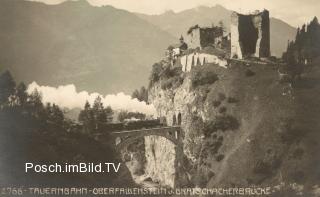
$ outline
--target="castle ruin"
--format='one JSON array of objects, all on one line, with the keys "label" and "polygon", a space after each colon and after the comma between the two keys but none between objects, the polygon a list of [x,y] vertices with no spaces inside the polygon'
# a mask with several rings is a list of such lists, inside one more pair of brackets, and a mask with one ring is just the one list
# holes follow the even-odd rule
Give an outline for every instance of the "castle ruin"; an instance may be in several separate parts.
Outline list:
[{"label": "castle ruin", "polygon": [[249,57],[255,57],[262,58],[270,56],[270,30],[269,11],[265,10],[261,12],[257,11],[254,13],[247,15],[240,14],[235,12],[232,13],[231,18],[231,58],[243,59]]},{"label": "castle ruin", "polygon": [[187,33],[188,37],[188,43],[189,47],[195,49],[197,48],[202,49],[208,46],[216,46],[222,42],[223,34],[223,29],[220,27],[200,27],[199,25],[195,25],[189,29]]}]

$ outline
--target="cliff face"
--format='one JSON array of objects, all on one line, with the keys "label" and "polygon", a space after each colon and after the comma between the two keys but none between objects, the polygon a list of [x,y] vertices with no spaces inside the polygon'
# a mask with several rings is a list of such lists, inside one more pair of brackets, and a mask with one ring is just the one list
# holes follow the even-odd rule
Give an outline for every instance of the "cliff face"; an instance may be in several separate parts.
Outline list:
[{"label": "cliff face", "polygon": [[[190,175],[185,167],[183,163],[184,158],[183,158],[182,143],[178,146],[175,145],[170,141],[162,137],[153,137],[145,137],[145,148],[147,161],[145,171],[154,181],[158,181],[162,185],[173,187],[184,186],[189,184]],[[192,102],[195,98],[194,95],[189,94],[187,86],[190,84],[186,83],[182,86],[187,88],[179,88],[175,90],[178,92],[162,90],[159,83],[155,86],[154,86],[150,94],[151,98],[150,100],[152,101],[158,111],[158,115],[162,117],[165,116],[168,125],[170,126],[174,125],[174,116],[178,118],[178,114],[189,114],[189,106],[184,104],[188,102]],[[186,123],[186,119],[182,116],[182,121],[181,125],[184,130]],[[182,103],[181,99],[185,99]]]},{"label": "cliff face", "polygon": [[173,143],[165,138],[157,136],[145,136],[145,147],[146,155],[145,153],[146,158],[145,173],[148,177],[151,177],[154,182],[157,182],[164,186],[175,187],[176,167],[175,169],[176,157],[176,151]]},{"label": "cliff face", "polygon": [[[189,73],[185,74],[183,83],[178,88],[162,90],[160,81],[152,86],[150,92],[150,101],[156,106],[159,116],[165,116],[168,124],[172,126],[174,117],[181,113],[183,136],[182,141],[183,153],[176,160],[181,165],[176,165],[174,170],[172,163],[164,169],[169,174],[179,174],[180,180],[176,177],[176,185],[186,185],[191,186],[210,187],[219,185],[224,186],[235,186],[261,185],[274,186],[283,183],[297,183],[303,185],[315,185],[319,182],[320,168],[316,166],[320,154],[314,152],[320,147],[315,137],[319,137],[318,130],[320,125],[317,121],[319,116],[316,110],[320,103],[316,99],[320,93],[316,91],[319,71],[315,68],[311,71],[307,72],[301,80],[291,84],[287,83],[280,83],[276,66],[268,65],[258,65],[250,64],[244,65],[234,62],[231,68],[226,69],[216,66],[204,66],[197,68]],[[208,72],[208,68],[217,75],[218,79],[209,83],[196,83],[199,77],[195,72]],[[148,145],[167,153],[175,149],[159,141],[149,140]],[[154,157],[157,162],[169,161],[167,155],[159,152],[159,157]],[[165,179],[165,172],[161,172],[162,181],[171,184],[173,178]],[[153,172],[162,170],[153,168]]]}]

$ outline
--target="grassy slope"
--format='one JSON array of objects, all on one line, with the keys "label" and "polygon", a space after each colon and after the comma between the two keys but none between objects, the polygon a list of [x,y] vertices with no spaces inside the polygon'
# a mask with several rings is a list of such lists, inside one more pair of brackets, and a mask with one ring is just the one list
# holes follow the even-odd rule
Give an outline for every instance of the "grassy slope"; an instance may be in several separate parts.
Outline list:
[{"label": "grassy slope", "polygon": [[[176,89],[152,92],[153,100],[162,111],[170,112],[167,118],[171,119],[170,110],[181,111],[183,115],[184,145],[184,151],[190,162],[184,163],[184,167],[191,175],[192,184],[198,185],[196,176],[200,176],[200,182],[204,182],[206,187],[215,187],[219,185],[228,186],[246,186],[251,184],[273,186],[282,182],[304,184],[309,191],[311,185],[316,185],[319,181],[319,153],[315,152],[320,148],[317,140],[319,136],[319,111],[320,103],[318,99],[320,93],[319,91],[320,69],[316,67],[307,70],[302,79],[291,86],[289,83],[280,83],[276,65],[247,65],[240,63],[234,63],[231,68],[226,69],[212,65],[212,71],[218,75],[219,80],[210,85],[206,85],[190,88],[192,71],[186,77],[182,85]],[[222,145],[215,154],[213,147],[206,147],[204,152],[209,152],[196,161],[197,165],[195,172],[195,159],[200,153],[199,142],[201,147],[205,147],[204,142],[212,140],[206,137],[204,141],[199,140],[202,134],[203,126],[206,122],[215,121],[217,116],[223,114],[236,118],[240,125],[238,129],[213,132],[219,136],[212,141],[222,136]],[[221,94],[226,96],[217,107],[215,103]],[[219,161],[215,160],[217,155],[223,155],[223,159]],[[248,77],[247,70],[253,71],[254,75]],[[234,98],[237,102],[228,102],[228,97]],[[226,108],[226,112],[220,112],[221,108]]]},{"label": "grassy slope", "polygon": [[[207,186],[222,185],[241,185],[271,183],[275,181],[296,182],[305,184],[310,183],[315,184],[318,180],[319,173],[318,158],[315,152],[319,147],[315,139],[319,137],[318,131],[319,125],[317,121],[319,117],[318,109],[319,103],[317,98],[319,94],[317,81],[320,79],[317,75],[319,69],[315,69],[294,86],[290,94],[288,84],[279,84],[276,67],[260,65],[254,65],[249,68],[256,74],[250,77],[245,75],[246,66],[242,66],[236,65],[233,69],[219,73],[220,80],[211,86],[206,100],[209,109],[207,114],[208,118],[214,119],[216,109],[208,102],[219,93],[223,93],[227,96],[231,96],[239,100],[234,105],[226,102],[222,103],[227,109],[227,113],[237,118],[240,123],[240,128],[235,131],[227,131],[220,134],[224,138],[223,145],[218,151],[226,157],[220,162],[212,161],[212,171],[216,174],[211,179]],[[289,94],[283,95],[284,91]]]}]

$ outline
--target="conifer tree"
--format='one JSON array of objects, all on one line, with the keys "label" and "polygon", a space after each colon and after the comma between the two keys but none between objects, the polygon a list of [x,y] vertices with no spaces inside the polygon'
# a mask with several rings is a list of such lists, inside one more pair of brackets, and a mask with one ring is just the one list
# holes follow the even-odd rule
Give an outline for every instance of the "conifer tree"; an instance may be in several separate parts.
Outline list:
[{"label": "conifer tree", "polygon": [[104,108],[101,97],[99,95],[95,100],[92,107],[90,105],[88,101],[86,103],[83,110],[80,113],[78,119],[83,125],[84,128],[86,132],[90,133],[95,132],[102,132],[105,124],[110,123],[112,120],[113,111],[112,111],[111,107],[108,107]]},{"label": "conifer tree", "polygon": [[81,124],[82,122],[85,132],[89,133],[94,130],[94,116],[90,105],[88,101],[86,101],[84,108],[80,113],[78,119]]},{"label": "conifer tree", "polygon": [[17,86],[16,91],[16,97],[18,105],[22,106],[22,107],[26,106],[28,99],[28,95],[26,91],[27,90],[26,85],[22,82]]},{"label": "conifer tree", "polygon": [[16,84],[10,72],[8,71],[3,72],[5,73],[0,74],[0,104],[3,104],[9,101],[9,97],[14,94],[15,90],[15,88]]}]

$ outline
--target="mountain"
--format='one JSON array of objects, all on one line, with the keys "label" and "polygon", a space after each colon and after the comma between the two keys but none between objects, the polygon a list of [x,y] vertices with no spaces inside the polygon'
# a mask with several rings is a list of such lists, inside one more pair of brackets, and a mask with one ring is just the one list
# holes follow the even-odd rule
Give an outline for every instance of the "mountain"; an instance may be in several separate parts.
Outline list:
[{"label": "mountain", "polygon": [[283,21],[279,19],[273,18],[271,18],[270,23],[271,32],[270,30],[271,46],[271,50],[272,54],[278,56],[282,56],[282,53],[286,51],[289,39],[290,41],[293,40],[294,40],[296,35],[297,30],[288,24]]},{"label": "mountain", "polygon": [[146,84],[152,64],[164,56],[164,50],[170,43],[175,42],[175,37],[129,12],[108,6],[98,7],[91,6],[86,0],[74,1],[69,1],[56,5],[47,5],[42,3],[17,0],[0,0],[0,41],[2,49],[0,55],[0,69],[8,68],[17,80],[28,83],[35,81],[40,84],[54,86],[73,83],[80,90],[94,91],[104,94],[123,91],[130,94],[134,89]]},{"label": "mountain", "polygon": [[[141,14],[137,13],[137,16],[157,26],[171,34],[176,37],[180,37],[181,34],[186,35],[187,30],[193,25],[198,24],[201,26],[210,26],[213,24],[218,25],[219,21],[223,21],[225,27],[228,32],[230,28],[230,19],[232,11],[225,8],[220,5],[217,5],[213,7],[201,6],[176,13],[172,11],[168,11],[162,14],[158,15],[149,15]],[[272,55],[281,56],[286,49],[288,40],[293,40],[296,34],[296,30],[295,28],[280,20],[275,18],[270,18],[271,34],[271,49]]]}]

